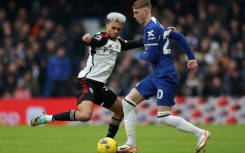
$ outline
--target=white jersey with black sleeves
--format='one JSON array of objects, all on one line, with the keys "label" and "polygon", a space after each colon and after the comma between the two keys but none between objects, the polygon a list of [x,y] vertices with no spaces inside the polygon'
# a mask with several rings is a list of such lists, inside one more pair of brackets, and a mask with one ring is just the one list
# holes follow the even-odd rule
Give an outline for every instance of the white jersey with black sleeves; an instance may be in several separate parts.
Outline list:
[{"label": "white jersey with black sleeves", "polygon": [[115,40],[110,39],[110,38],[107,32],[101,32],[92,37],[91,42],[87,43],[83,41],[86,45],[90,46],[90,53],[88,58],[86,67],[78,73],[78,78],[86,78],[100,82],[104,83],[105,84],[106,83],[108,78],[111,74],[115,65],[116,59],[118,54],[122,51],[127,51],[127,50],[136,48],[143,47],[143,38],[138,39],[136,40],[132,40],[126,41],[119,37]]}]

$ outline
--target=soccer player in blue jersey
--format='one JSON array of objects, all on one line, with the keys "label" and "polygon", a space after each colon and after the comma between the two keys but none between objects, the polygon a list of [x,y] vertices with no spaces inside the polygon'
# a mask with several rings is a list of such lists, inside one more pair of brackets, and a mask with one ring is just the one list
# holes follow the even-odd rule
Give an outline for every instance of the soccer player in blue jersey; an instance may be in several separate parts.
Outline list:
[{"label": "soccer player in blue jersey", "polygon": [[145,52],[140,53],[140,59],[150,62],[153,70],[152,74],[145,78],[134,88],[131,91],[123,100],[122,104],[123,106],[125,127],[127,135],[127,142],[123,145],[117,148],[119,153],[128,152],[133,153],[137,152],[136,139],[136,114],[135,109],[136,105],[144,100],[156,95],[157,97],[157,115],[158,121],[162,124],[173,127],[179,130],[186,132],[193,133],[197,138],[197,144],[195,152],[199,152],[205,147],[210,136],[210,132],[206,130],[201,129],[188,122],[181,117],[173,116],[170,112],[172,107],[175,104],[174,99],[177,87],[178,80],[177,76],[178,76],[171,54],[169,42],[170,39],[176,40],[178,43],[184,50],[188,58],[187,67],[191,70],[196,70],[198,66],[197,62],[185,38],[182,34],[168,28],[163,27],[156,18],[151,16],[151,4],[149,0],[137,0],[132,7],[134,15],[134,17],[138,23],[144,25],[144,40]]}]

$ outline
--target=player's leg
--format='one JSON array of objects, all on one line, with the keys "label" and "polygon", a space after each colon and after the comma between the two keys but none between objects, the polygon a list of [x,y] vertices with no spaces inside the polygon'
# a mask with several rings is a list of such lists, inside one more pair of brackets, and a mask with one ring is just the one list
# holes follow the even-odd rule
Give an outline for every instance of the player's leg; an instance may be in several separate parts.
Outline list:
[{"label": "player's leg", "polygon": [[52,115],[47,115],[45,114],[41,116],[39,116],[31,120],[31,126],[36,126],[47,123],[57,121],[81,121],[85,122],[90,120],[92,116],[93,108],[93,104],[91,101],[85,100],[87,101],[84,101],[78,105],[78,109],[77,111],[73,110],[56,114]]},{"label": "player's leg", "polygon": [[197,137],[201,136],[204,132],[205,131],[201,129],[188,122],[184,119],[180,117],[171,115],[170,113],[171,107],[169,106],[157,106],[158,114],[158,121],[162,124],[174,127],[178,130],[195,134]]},{"label": "player's leg", "polygon": [[77,99],[78,109],[77,111],[73,110],[52,115],[47,115],[45,114],[41,116],[36,117],[31,120],[31,126],[36,126],[47,123],[57,121],[87,121],[91,119],[93,110],[94,93],[87,89],[93,88],[93,83],[92,83],[86,80],[88,79],[80,78],[82,79],[78,79],[76,84],[74,88]]},{"label": "player's leg", "polygon": [[[170,78],[166,78],[163,80],[157,82],[162,82],[157,84],[156,85],[158,90],[157,93],[157,103],[158,117],[158,121],[163,124],[166,125],[176,128],[178,130],[195,134],[196,137],[199,138],[203,137],[204,143],[198,140],[199,142],[197,149],[199,152],[206,144],[207,140],[210,135],[210,133],[204,130],[199,128],[188,122],[184,119],[180,117],[176,116],[172,116],[170,113],[172,107],[175,103],[174,101],[175,93],[177,86],[177,85],[173,83],[175,81],[170,81],[175,79]],[[206,133],[207,136],[202,136]]]},{"label": "player's leg", "polygon": [[116,95],[113,91],[109,89],[105,86],[104,85],[99,88],[98,87],[95,96],[95,104],[96,104],[110,110],[114,113],[109,124],[108,132],[107,133],[106,137],[114,138],[119,128],[121,122],[123,118],[122,102],[121,98]]},{"label": "player's leg", "polygon": [[[78,78],[78,79],[74,87],[75,94],[77,98],[78,110],[74,112],[74,121],[80,121],[85,122],[89,121],[92,117],[94,101],[95,99],[95,95],[97,91],[97,83],[92,80],[85,78]],[[61,120],[63,118],[58,118],[59,116],[61,117],[61,114],[58,114],[53,116],[54,120],[58,120],[57,119]],[[70,117],[71,119],[73,118],[71,117]],[[71,113],[70,115],[72,115]]]},{"label": "player's leg", "polygon": [[125,144],[121,146],[118,147],[118,152],[121,153],[128,152],[132,153],[136,153],[137,152],[136,139],[136,125],[137,121],[135,109],[136,105],[140,103],[140,102],[144,100],[144,97],[139,93],[137,89],[133,88],[130,92],[123,100],[122,105],[123,105],[124,119],[125,128],[127,136],[127,140]]},{"label": "player's leg", "polygon": [[151,76],[149,76],[141,81],[136,87],[132,89],[130,93],[124,98],[122,103],[123,105],[124,116],[124,120],[125,128],[127,136],[127,142],[123,145],[118,147],[118,152],[133,152],[131,153],[137,152],[136,141],[136,125],[137,121],[135,109],[136,105],[143,101],[144,99],[148,99],[150,97],[154,94],[156,89],[155,88],[153,85]]},{"label": "player's leg", "polygon": [[109,126],[107,134],[106,138],[107,137],[114,138],[118,130],[122,120],[124,116],[123,112],[122,103],[122,99],[119,97],[117,97],[116,101],[114,103],[109,109],[113,112],[114,112],[114,113],[109,124]]},{"label": "player's leg", "polygon": [[82,101],[78,106],[78,111],[75,111],[75,121],[87,122],[88,121],[92,118],[93,109],[93,105],[94,105],[92,101],[86,100]]},{"label": "player's leg", "polygon": [[170,113],[171,107],[169,106],[158,106],[158,121],[162,124],[170,126],[175,128],[178,130],[186,132],[192,133],[196,136],[198,140],[196,148],[196,152],[199,152],[206,146],[208,139],[210,136],[211,135],[209,131],[201,129],[188,122],[184,119],[180,117],[171,115]]}]

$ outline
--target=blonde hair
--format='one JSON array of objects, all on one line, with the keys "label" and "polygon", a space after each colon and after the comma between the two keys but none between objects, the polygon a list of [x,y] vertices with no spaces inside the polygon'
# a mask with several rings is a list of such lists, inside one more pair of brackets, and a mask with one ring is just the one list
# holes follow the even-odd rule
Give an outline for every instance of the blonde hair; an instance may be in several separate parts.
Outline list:
[{"label": "blonde hair", "polygon": [[115,21],[121,23],[125,23],[126,19],[126,18],[123,14],[115,12],[112,12],[107,15],[107,19],[110,21]]},{"label": "blonde hair", "polygon": [[145,7],[148,7],[150,10],[152,8],[150,0],[136,0],[132,7],[133,9],[137,9]]}]

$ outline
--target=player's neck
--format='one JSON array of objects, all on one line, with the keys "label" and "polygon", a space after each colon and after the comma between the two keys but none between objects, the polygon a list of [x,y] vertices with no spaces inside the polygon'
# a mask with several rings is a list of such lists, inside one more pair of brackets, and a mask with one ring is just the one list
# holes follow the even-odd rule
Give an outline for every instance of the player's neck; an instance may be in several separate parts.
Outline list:
[{"label": "player's neck", "polygon": [[143,25],[145,27],[150,21],[152,16],[150,15],[148,16],[147,16],[145,21]]},{"label": "player's neck", "polygon": [[113,40],[113,41],[117,40],[118,37],[116,38],[111,37],[107,30],[106,31],[107,35],[108,34],[109,39]]}]

